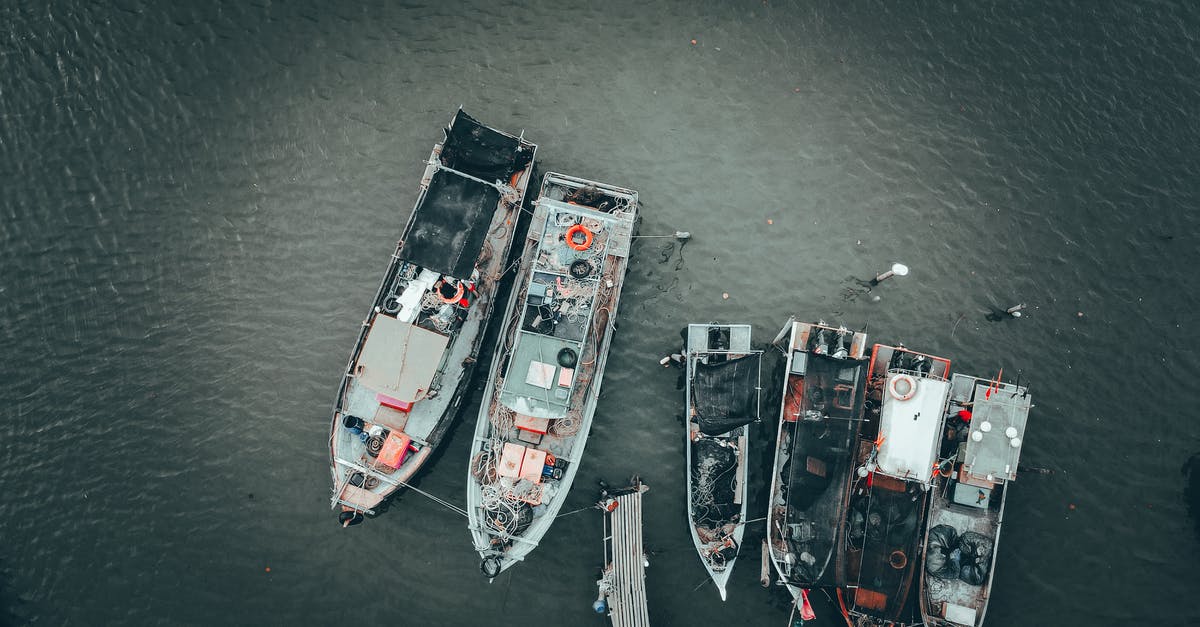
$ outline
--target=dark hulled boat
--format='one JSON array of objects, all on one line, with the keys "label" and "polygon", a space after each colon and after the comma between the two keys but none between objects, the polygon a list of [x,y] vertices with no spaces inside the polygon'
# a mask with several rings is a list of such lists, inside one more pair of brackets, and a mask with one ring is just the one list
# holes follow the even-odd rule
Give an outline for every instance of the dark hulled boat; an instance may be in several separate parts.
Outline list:
[{"label": "dark hulled boat", "polygon": [[852,461],[851,452],[861,421],[868,362],[864,357],[867,335],[818,323],[792,322],[787,351],[783,396],[777,433],[767,524],[771,560],[781,580],[798,600],[801,589],[825,588],[834,589],[843,584],[845,576],[837,571],[838,534],[845,520],[847,492]]},{"label": "dark hulled boat", "polygon": [[514,235],[514,231],[534,162],[536,146],[520,137],[489,128],[459,109],[446,130],[444,142],[435,145],[420,184],[420,194],[364,322],[341,381],[333,409],[329,444],[333,493],[330,506],[342,509],[339,518],[345,527],[361,521],[421,469],[439,443],[455,417],[467,388]]},{"label": "dark hulled boat", "polygon": [[926,509],[941,439],[943,413],[949,394],[949,360],[877,343],[873,350],[869,368],[864,418],[853,453],[847,513],[840,553],[846,581],[838,591],[839,604],[849,624],[858,627],[869,625],[920,625],[919,613],[909,602],[913,577],[919,563]]}]

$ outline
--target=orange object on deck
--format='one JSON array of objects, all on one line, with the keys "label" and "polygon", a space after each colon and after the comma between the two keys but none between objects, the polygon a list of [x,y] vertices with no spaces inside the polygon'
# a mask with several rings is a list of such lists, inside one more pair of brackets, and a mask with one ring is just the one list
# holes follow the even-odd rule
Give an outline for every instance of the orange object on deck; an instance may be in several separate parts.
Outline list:
[{"label": "orange object on deck", "polygon": [[398,469],[402,464],[407,455],[412,441],[410,437],[402,433],[396,431],[392,431],[386,440],[377,458],[379,462],[390,467]]},{"label": "orange object on deck", "polygon": [[545,418],[539,418],[520,414],[516,414],[514,420],[514,426],[518,429],[544,435],[548,432],[549,419]]},{"label": "orange object on deck", "polygon": [[378,392],[376,395],[376,401],[382,405],[388,407],[404,412],[409,412],[413,405],[413,403],[399,400]]},{"label": "orange object on deck", "polygon": [[532,448],[526,448],[520,474],[520,479],[528,480],[536,484],[541,483],[543,470],[547,452]]},{"label": "orange object on deck", "polygon": [[497,471],[498,476],[503,477],[516,478],[520,477],[522,464],[525,454],[526,447],[512,443],[505,443],[503,447],[501,456]]}]

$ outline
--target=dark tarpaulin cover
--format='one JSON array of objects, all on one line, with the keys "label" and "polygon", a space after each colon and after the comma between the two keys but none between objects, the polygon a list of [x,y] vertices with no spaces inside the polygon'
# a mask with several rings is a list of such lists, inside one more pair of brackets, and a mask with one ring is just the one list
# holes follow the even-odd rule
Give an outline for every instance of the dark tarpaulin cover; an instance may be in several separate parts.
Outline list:
[{"label": "dark tarpaulin cover", "polygon": [[692,401],[698,415],[698,423],[702,432],[707,435],[719,435],[754,421],[758,416],[757,388],[760,355],[752,354],[741,358],[714,364],[697,363],[692,382]]},{"label": "dark tarpaulin cover", "polygon": [[830,567],[836,546],[837,529],[842,517],[845,492],[851,465],[850,446],[858,431],[864,378],[860,375],[867,365],[864,360],[841,359],[809,353],[803,383],[803,397],[797,408],[800,416],[795,424],[788,461],[784,468],[787,508],[784,523],[788,525],[791,550],[801,556],[806,552],[811,558],[798,560],[793,570],[793,582],[807,588],[841,586],[835,568]]},{"label": "dark tarpaulin cover", "polygon": [[465,280],[470,278],[500,199],[499,192],[492,187],[439,169],[433,176],[426,194],[414,211],[414,215],[405,234],[401,257],[405,260],[431,270]]},{"label": "dark tarpaulin cover", "polygon": [[446,132],[446,137],[440,157],[441,163],[447,167],[489,182],[502,182],[507,184],[514,173],[524,169],[533,158],[533,150],[522,147],[519,139],[501,133],[485,126],[460,109]]}]

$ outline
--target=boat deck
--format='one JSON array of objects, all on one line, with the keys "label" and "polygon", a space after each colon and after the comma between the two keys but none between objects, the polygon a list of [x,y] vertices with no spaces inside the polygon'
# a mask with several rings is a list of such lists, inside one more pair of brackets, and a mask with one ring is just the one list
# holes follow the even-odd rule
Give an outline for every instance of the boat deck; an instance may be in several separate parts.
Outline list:
[{"label": "boat deck", "polygon": [[546,174],[522,254],[518,281],[512,292],[476,427],[467,490],[469,527],[489,577],[501,573],[532,551],[552,524],[577,473],[598,396],[628,258],[629,242],[637,212],[637,195],[634,191],[552,173]]}]

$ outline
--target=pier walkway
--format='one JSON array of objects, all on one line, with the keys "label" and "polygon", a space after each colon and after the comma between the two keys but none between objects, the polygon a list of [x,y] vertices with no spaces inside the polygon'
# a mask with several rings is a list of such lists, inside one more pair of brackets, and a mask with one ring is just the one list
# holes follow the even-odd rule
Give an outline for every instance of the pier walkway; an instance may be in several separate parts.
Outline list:
[{"label": "pier walkway", "polygon": [[613,509],[610,501],[604,516],[604,535],[605,569],[598,586],[607,603],[609,616],[614,627],[648,627],[649,623],[645,585],[645,572],[646,560],[642,537],[642,494],[649,489],[636,478],[628,489],[618,491],[614,497],[617,506]]}]

